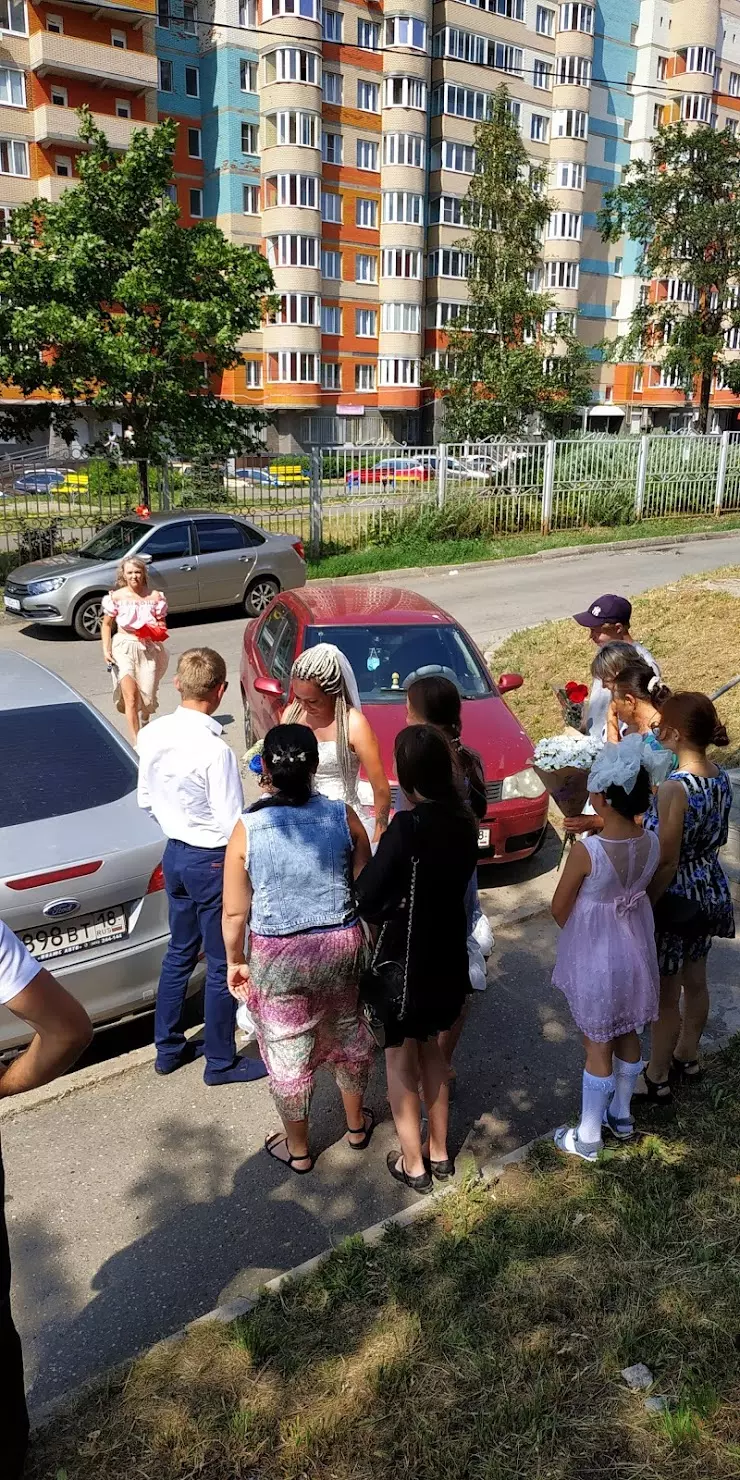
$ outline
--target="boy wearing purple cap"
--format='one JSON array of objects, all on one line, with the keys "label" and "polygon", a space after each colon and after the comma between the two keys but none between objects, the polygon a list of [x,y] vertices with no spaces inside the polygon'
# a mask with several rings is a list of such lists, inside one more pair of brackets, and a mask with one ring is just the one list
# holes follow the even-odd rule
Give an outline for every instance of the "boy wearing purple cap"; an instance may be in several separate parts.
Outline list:
[{"label": "boy wearing purple cap", "polygon": [[[614,594],[606,594],[596,599],[586,611],[574,615],[574,620],[588,630],[592,641],[600,647],[616,641],[632,644],[637,654],[647,662],[657,676],[661,677],[659,666],[651,654],[631,636],[630,627],[632,608],[630,601],[625,597]],[[612,695],[596,677],[592,684],[588,706],[586,731],[602,741],[606,739],[608,714]]]}]

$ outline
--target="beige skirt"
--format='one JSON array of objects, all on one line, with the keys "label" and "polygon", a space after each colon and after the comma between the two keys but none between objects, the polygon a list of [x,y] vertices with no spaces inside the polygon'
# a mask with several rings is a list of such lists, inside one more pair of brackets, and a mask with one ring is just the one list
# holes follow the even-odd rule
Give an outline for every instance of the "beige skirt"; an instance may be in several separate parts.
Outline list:
[{"label": "beige skirt", "polygon": [[121,680],[127,676],[133,679],[139,694],[139,711],[143,717],[149,718],[158,708],[158,687],[167,668],[169,659],[163,644],[142,640],[127,631],[117,631],[113,638],[111,648],[114,667],[112,672],[114,691],[114,701],[119,712],[123,713],[125,709],[121,688]]}]

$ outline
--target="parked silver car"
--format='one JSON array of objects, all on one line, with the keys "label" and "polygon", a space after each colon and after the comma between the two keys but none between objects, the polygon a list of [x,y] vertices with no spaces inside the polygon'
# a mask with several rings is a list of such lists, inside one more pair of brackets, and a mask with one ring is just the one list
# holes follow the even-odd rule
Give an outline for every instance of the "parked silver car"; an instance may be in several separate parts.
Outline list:
[{"label": "parked silver car", "polygon": [[303,586],[307,578],[303,543],[294,536],[267,533],[240,515],[220,512],[174,510],[147,516],[127,515],[102,529],[92,540],[75,552],[48,557],[20,567],[10,572],[5,588],[5,610],[11,617],[56,626],[71,626],[82,639],[95,640],[100,633],[102,596],[115,584],[117,564],[133,552],[151,562],[151,584],[166,593],[170,612],[241,604],[249,616],[259,616],[277,592]]},{"label": "parked silver car", "polygon": [[[96,1027],[152,1007],[169,930],[161,862],[165,842],[159,827],[136,803],[137,765],[135,753],[94,708],[61,679],[36,662],[9,651],[0,654],[0,916],[33,953],[83,1003]],[[21,1045],[31,1037],[27,1028],[5,1008],[0,1008],[0,1053]],[[193,976],[191,990],[196,991],[202,978],[202,970]]]}]

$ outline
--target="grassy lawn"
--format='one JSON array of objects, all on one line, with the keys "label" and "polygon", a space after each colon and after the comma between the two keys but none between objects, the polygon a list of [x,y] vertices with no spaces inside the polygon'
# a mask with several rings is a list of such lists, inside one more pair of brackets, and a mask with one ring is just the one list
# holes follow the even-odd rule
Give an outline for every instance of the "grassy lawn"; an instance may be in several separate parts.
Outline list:
[{"label": "grassy lawn", "polygon": [[[607,1151],[595,1167],[561,1160],[551,1144],[539,1144],[527,1167],[510,1169],[493,1190],[471,1182],[405,1231],[393,1227],[374,1249],[348,1239],[315,1275],[263,1298],[252,1314],[228,1327],[201,1326],[176,1343],[158,1348],[54,1422],[34,1444],[27,1480],[343,1480],[727,1480],[740,1476],[740,1285],[737,1260],[740,1247],[740,1042],[711,1061],[703,1086],[684,1092],[636,1144]],[[668,1411],[652,1415],[620,1379],[621,1368],[646,1362]],[[231,1233],[248,1246],[248,1228]]]},{"label": "grassy lawn", "polygon": [[531,533],[516,534],[492,539],[428,540],[409,540],[389,545],[374,545],[358,550],[326,555],[309,563],[309,577],[330,578],[355,575],[361,576],[378,571],[430,565],[453,565],[472,561],[505,559],[553,548],[598,544],[615,540],[627,541],[655,536],[725,530],[730,531],[740,528],[740,515],[736,513],[719,519],[708,516],[655,519],[621,526],[559,531],[548,536]]},{"label": "grassy lawn", "polygon": [[[706,589],[706,581],[723,577],[740,578],[740,567],[725,567],[649,591],[634,599],[632,632],[658,659],[667,683],[674,689],[696,689],[710,693],[740,672],[740,603],[735,595]],[[586,631],[570,620],[544,624],[514,633],[491,656],[492,673],[518,671],[526,678],[523,688],[509,696],[509,704],[534,740],[562,729],[562,716],[549,681],[590,681],[590,662],[595,651]],[[740,753],[740,685],[718,702],[718,710],[730,734],[732,749],[721,753],[724,763],[737,764]]]}]

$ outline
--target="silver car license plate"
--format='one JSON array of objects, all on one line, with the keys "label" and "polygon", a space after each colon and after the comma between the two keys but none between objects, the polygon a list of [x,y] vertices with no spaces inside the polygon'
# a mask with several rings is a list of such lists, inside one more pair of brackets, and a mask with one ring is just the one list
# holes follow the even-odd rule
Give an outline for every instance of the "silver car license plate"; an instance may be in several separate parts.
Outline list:
[{"label": "silver car license plate", "polygon": [[21,612],[21,603],[19,599],[6,595],[4,598],[4,605],[6,610],[17,612]]},{"label": "silver car license plate", "polygon": [[125,910],[121,906],[102,910],[64,922],[52,923],[29,930],[17,932],[24,945],[37,960],[44,961],[76,952],[123,937],[127,934],[128,928]]}]

